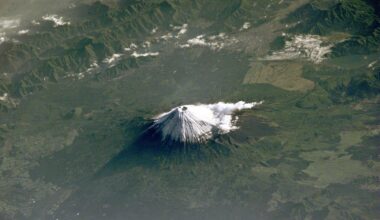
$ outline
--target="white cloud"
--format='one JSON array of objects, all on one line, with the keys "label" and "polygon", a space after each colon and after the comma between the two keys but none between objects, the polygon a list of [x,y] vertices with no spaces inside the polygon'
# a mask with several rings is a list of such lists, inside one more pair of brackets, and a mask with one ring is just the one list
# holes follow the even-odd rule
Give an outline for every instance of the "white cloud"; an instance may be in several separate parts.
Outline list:
[{"label": "white cloud", "polygon": [[87,70],[86,72],[89,72],[87,73],[94,71],[92,70],[96,70],[99,66],[97,62],[93,62]]},{"label": "white cloud", "polygon": [[205,35],[199,35],[194,38],[190,39],[184,44],[179,44],[180,49],[181,48],[187,48],[191,46],[197,46],[208,47],[213,50],[219,50],[238,41],[234,38],[229,38],[225,33],[221,33],[219,34],[206,37]]},{"label": "white cloud", "polygon": [[208,42],[207,44],[205,37],[204,39],[204,35],[200,35],[196,37],[188,40],[187,43],[190,45],[195,45],[208,46]]},{"label": "white cloud", "polygon": [[368,64],[368,68],[373,68],[378,61],[376,60]]},{"label": "white cloud", "polygon": [[177,32],[176,34],[171,32],[170,32],[166,34],[161,36],[159,39],[167,41],[167,40],[175,38],[180,38],[187,33],[188,29],[188,24],[184,24],[181,26],[172,26],[171,24],[172,30]]},{"label": "white cloud", "polygon": [[5,33],[0,33],[0,44],[1,44],[7,40]]},{"label": "white cloud", "polygon": [[151,42],[149,41],[145,41],[142,46],[144,48],[149,48],[151,46]]},{"label": "white cloud", "polygon": [[242,31],[250,28],[251,26],[250,22],[245,22],[240,29],[240,31]]},{"label": "white cloud", "polygon": [[10,39],[6,36],[6,31],[11,29],[15,29],[15,28],[19,27],[20,23],[20,19],[16,18],[0,17],[0,44]]},{"label": "white cloud", "polygon": [[169,32],[169,33],[166,34],[160,37],[160,39],[164,40],[168,40],[174,38],[173,34]]},{"label": "white cloud", "polygon": [[151,34],[155,34],[158,30],[158,27],[156,27],[152,29]]},{"label": "white cloud", "polygon": [[37,20],[33,20],[30,22],[34,25],[40,25],[40,22],[36,21]]},{"label": "white cloud", "polygon": [[21,35],[29,33],[30,30],[26,29],[22,29],[24,30],[19,30],[18,33],[19,34]]},{"label": "white cloud", "polygon": [[11,97],[10,96],[8,93],[2,93],[4,94],[0,95],[0,102],[7,103],[7,105],[8,105],[13,108],[17,106],[19,103],[19,101]]},{"label": "white cloud", "polygon": [[56,27],[66,25],[70,25],[70,22],[66,21],[64,21],[64,18],[54,14],[52,15],[46,15],[41,18],[46,21],[50,21],[54,22],[54,27]]},{"label": "white cloud", "polygon": [[262,104],[262,102],[257,102],[247,103],[243,101],[240,101],[236,103],[228,103],[220,102],[212,104],[185,105],[174,108],[168,112],[161,114],[154,118],[154,123],[150,128],[161,134],[163,140],[167,140],[186,143],[199,143],[204,142],[212,137],[215,132],[223,134],[239,128],[236,126],[237,118],[232,115],[237,111],[245,109],[250,109],[258,105]]},{"label": "white cloud", "polygon": [[20,24],[20,19],[4,18],[0,18],[0,31],[3,31],[4,30],[17,28]]},{"label": "white cloud", "polygon": [[135,51],[136,52],[133,52],[131,56],[134,57],[138,58],[139,57],[143,57],[154,56],[158,56],[159,54],[159,52],[153,52],[139,53]]},{"label": "white cloud", "polygon": [[115,63],[124,55],[122,54],[116,54],[118,53],[114,54],[110,57],[105,58],[103,61],[105,63],[109,64],[111,66],[115,65]]},{"label": "white cloud", "polygon": [[124,48],[125,51],[130,51],[138,48],[138,46],[136,44],[132,43],[131,43],[129,47]]},{"label": "white cloud", "polygon": [[8,94],[9,93],[5,93],[1,96],[0,97],[0,101],[8,101],[8,97],[9,99]]},{"label": "white cloud", "polygon": [[188,29],[186,28],[188,28],[188,24],[183,24],[182,26],[178,26],[174,27],[175,30],[179,30],[176,36],[176,38],[179,38],[180,37],[186,33],[187,33]]}]

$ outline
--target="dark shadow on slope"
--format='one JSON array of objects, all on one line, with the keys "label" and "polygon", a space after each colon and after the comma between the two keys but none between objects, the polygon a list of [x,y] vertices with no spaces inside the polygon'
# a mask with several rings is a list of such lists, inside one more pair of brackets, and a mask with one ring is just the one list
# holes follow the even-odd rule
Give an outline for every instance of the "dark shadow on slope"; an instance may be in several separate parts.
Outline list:
[{"label": "dark shadow on slope", "polygon": [[173,142],[166,140],[162,140],[161,135],[149,128],[151,126],[151,122],[147,122],[146,124],[138,128],[137,128],[141,133],[132,144],[125,146],[124,150],[123,150],[109,161],[94,177],[97,178],[115,174],[119,172],[124,172],[129,168],[140,166],[153,169],[161,166],[162,165],[173,165],[181,163],[195,163],[201,161],[211,160],[221,156],[227,156],[234,150],[231,144],[230,136],[226,135],[220,136],[215,136],[214,139],[210,140],[206,143],[200,144],[186,144],[177,142]]}]

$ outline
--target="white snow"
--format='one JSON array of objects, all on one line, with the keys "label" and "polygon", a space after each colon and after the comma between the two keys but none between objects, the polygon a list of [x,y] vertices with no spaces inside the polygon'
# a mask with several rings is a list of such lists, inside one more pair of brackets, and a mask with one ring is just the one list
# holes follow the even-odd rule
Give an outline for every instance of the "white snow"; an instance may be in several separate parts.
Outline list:
[{"label": "white snow", "polygon": [[192,143],[201,143],[211,138],[215,132],[221,134],[227,133],[238,128],[236,125],[237,118],[232,115],[237,111],[245,109],[250,109],[258,105],[262,104],[262,102],[257,102],[247,103],[243,101],[240,101],[236,103],[228,103],[220,102],[212,104],[185,105],[174,108],[168,112],[161,114],[154,118],[154,123],[150,128],[161,134],[163,141],[170,140],[175,142]]},{"label": "white snow", "polygon": [[180,26],[173,26],[171,25],[173,32],[176,31],[177,33],[168,32],[168,33],[158,38],[165,41],[166,41],[170,39],[176,38],[178,39],[182,37],[183,35],[187,33],[188,29],[188,24],[184,24]]},{"label": "white snow", "polygon": [[78,73],[77,77],[79,80],[84,78],[85,77],[85,73],[83,72],[79,72],[81,73]]},{"label": "white snow", "polygon": [[246,30],[250,28],[251,26],[250,22],[245,22],[240,29],[240,31]]},{"label": "white snow", "polygon": [[70,22],[66,21],[64,21],[64,18],[59,16],[55,14],[51,14],[53,15],[46,15],[41,18],[46,21],[50,21],[54,22],[54,27],[56,27],[66,25],[70,25]]},{"label": "white snow", "polygon": [[151,34],[155,34],[158,30],[158,27],[156,27],[152,29]]},{"label": "white snow", "polygon": [[182,26],[178,26],[174,27],[174,30],[179,30],[176,36],[176,38],[178,38],[185,34],[188,30],[187,31],[188,25],[189,24],[183,24]]},{"label": "white snow", "polygon": [[125,51],[130,51],[134,49],[137,49],[138,47],[136,44],[132,43],[131,43],[129,47],[124,48]]},{"label": "white snow", "polygon": [[149,41],[145,41],[142,46],[143,48],[147,48],[151,47],[151,42]]},{"label": "white snow", "polygon": [[285,42],[285,46],[283,50],[273,52],[272,54],[264,58],[264,60],[287,60],[298,59],[302,58],[313,62],[318,64],[322,62],[331,51],[333,44],[328,44],[324,45],[324,40],[321,36],[315,35],[296,35],[289,40]]},{"label": "white snow", "polygon": [[164,40],[168,40],[174,38],[173,34],[169,32],[169,33],[166,34],[161,36],[160,39]]},{"label": "white snow", "polygon": [[1,97],[0,95],[0,101],[7,101],[8,99],[8,93],[4,93]]},{"label": "white snow", "polygon": [[0,44],[1,44],[7,40],[5,33],[0,33]]},{"label": "white snow", "polygon": [[133,52],[131,56],[134,57],[138,58],[139,57],[143,57],[154,56],[158,56],[159,54],[159,52],[153,52],[139,53],[135,51],[136,52]]},{"label": "white snow", "polygon": [[69,74],[66,76],[64,77],[67,78],[71,78],[80,80],[86,77],[87,76],[97,72],[98,70],[99,72],[99,67],[100,67],[98,63],[95,61],[89,66],[91,67],[88,67],[86,71],[77,73],[78,74],[73,73]]},{"label": "white snow", "polygon": [[378,60],[374,61],[368,64],[368,68],[373,68],[378,61],[376,61]]},{"label": "white snow", "polygon": [[29,30],[28,29],[22,29],[24,30],[20,30],[19,29],[18,34],[21,35],[29,33]]},{"label": "white snow", "polygon": [[202,34],[190,39],[184,44],[179,44],[180,49],[181,48],[187,48],[191,46],[195,46],[208,47],[213,50],[219,50],[223,48],[228,45],[230,45],[237,42],[238,41],[234,38],[229,38],[225,33],[221,33],[217,35],[207,36]]},{"label": "white snow", "polygon": [[34,25],[40,25],[40,22],[36,21],[37,20],[33,20],[30,22]]},{"label": "white snow", "polygon": [[123,54],[114,54],[110,57],[108,57],[103,60],[103,62],[111,65],[115,64],[115,62],[117,62]]},{"label": "white snow", "polygon": [[89,74],[98,69],[99,67],[98,63],[95,61],[95,63],[94,61],[86,71],[87,74]]},{"label": "white snow", "polygon": [[206,38],[205,40],[204,35],[200,35],[196,37],[188,40],[187,43],[190,45],[197,45],[206,46],[209,44],[206,42]]},{"label": "white snow", "polygon": [[191,45],[187,43],[185,44],[179,44],[178,46],[181,48],[189,48],[190,46]]}]

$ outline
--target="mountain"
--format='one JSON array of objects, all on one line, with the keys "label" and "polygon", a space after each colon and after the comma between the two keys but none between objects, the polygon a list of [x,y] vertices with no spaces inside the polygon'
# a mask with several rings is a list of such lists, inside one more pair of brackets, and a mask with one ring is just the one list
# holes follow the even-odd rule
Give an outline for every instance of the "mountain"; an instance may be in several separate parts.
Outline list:
[{"label": "mountain", "polygon": [[305,5],[289,15],[283,22],[296,24],[289,30],[294,33],[312,34],[323,35],[327,36],[336,32],[342,32],[350,35],[349,39],[339,43],[333,48],[333,56],[341,56],[349,54],[357,53],[361,54],[375,52],[380,50],[380,7],[378,1],[366,0],[341,0],[335,3],[326,1],[314,1]]},{"label": "mountain", "polygon": [[204,142],[212,135],[211,131],[215,126],[213,119],[213,113],[206,108],[202,109],[194,106],[181,106],[173,109],[169,112],[159,116],[154,122],[150,129],[154,130],[161,135],[163,141],[184,143],[195,144]]},{"label": "mountain", "polygon": [[[85,71],[94,63],[98,63],[111,56],[117,51],[121,51],[132,42],[151,32],[153,28],[159,27],[164,30],[170,27],[174,10],[168,2],[154,3],[145,3],[136,1],[130,4],[123,5],[123,7],[111,7],[100,2],[89,4],[80,4],[72,9],[66,9],[62,11],[63,16],[70,16],[73,22],[60,26],[55,27],[54,22],[37,19],[38,25],[30,25],[32,32],[22,36],[13,36],[17,40],[4,42],[0,46],[0,72],[9,73],[12,80],[11,84],[1,84],[5,89],[15,96],[22,96],[44,87],[47,82],[55,82],[74,74]],[[134,58],[130,58],[125,64],[121,64],[117,71],[125,70],[134,66]],[[109,70],[110,75],[115,75],[115,68]],[[102,71],[107,75],[107,70]]]}]

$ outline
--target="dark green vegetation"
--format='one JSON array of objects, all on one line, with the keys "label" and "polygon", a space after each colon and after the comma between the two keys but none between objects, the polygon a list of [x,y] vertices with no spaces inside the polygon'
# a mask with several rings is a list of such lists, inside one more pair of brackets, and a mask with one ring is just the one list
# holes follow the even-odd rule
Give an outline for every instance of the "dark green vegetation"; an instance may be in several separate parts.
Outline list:
[{"label": "dark green vegetation", "polygon": [[[57,81],[70,74],[77,73],[84,71],[94,62],[100,62],[117,51],[122,51],[131,41],[149,33],[156,26],[167,28],[174,12],[172,7],[166,3],[136,3],[121,9],[110,9],[109,7],[98,2],[91,5],[83,5],[68,14],[76,20],[75,25],[66,25],[55,28],[53,22],[48,21],[44,21],[31,36],[20,36],[21,43],[8,42],[4,43],[0,46],[0,52],[2,55],[0,59],[0,72],[11,73],[13,82],[10,84],[3,83],[2,88],[7,91],[16,96],[22,96],[44,87],[46,81]],[[115,70],[104,71],[103,74],[114,74],[120,71],[124,71],[137,66],[140,59],[128,58],[122,66],[117,66]]]},{"label": "dark green vegetation", "polygon": [[[11,35],[20,42],[8,41],[0,44],[0,202],[0,219],[215,219],[378,219],[380,202],[379,119],[380,65],[378,41],[379,9],[377,1],[355,0],[329,1],[235,0],[123,1],[111,4],[100,3],[84,4],[57,12],[72,24],[55,27],[53,22],[39,20],[41,25],[32,25],[23,20],[30,32],[24,35]],[[207,144],[185,150],[164,151],[160,143],[143,138],[141,134],[152,116],[178,105],[196,103],[235,102],[240,100],[249,101],[265,100],[264,104],[255,110],[239,112],[239,130],[219,137]],[[345,41],[335,45],[332,56],[319,64],[301,60],[263,61],[259,59],[270,51],[283,49],[286,39],[280,36],[282,32],[298,34],[317,34],[331,38],[344,36]],[[222,32],[237,42],[215,51],[206,46],[177,47],[202,33],[208,36],[217,35]],[[138,45],[138,53],[159,52],[158,56],[132,56],[132,51],[125,52],[123,48],[132,48],[131,43]],[[124,54],[112,65],[103,61],[116,53]],[[248,74],[254,80],[258,72],[262,74],[258,83],[243,83]],[[272,70],[271,78],[281,71],[282,81],[267,79],[266,70]],[[176,39],[179,29],[184,23],[188,24],[188,31]],[[160,39],[169,33],[175,36],[167,40]],[[241,29],[245,21],[252,25],[247,29]],[[141,47],[148,40],[152,46],[145,48]],[[294,88],[294,82],[305,83]],[[301,17],[303,22],[295,24]]]}]

